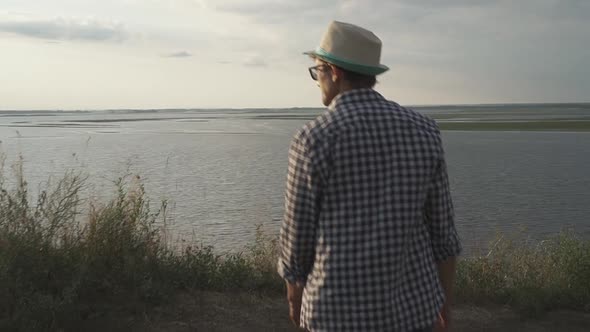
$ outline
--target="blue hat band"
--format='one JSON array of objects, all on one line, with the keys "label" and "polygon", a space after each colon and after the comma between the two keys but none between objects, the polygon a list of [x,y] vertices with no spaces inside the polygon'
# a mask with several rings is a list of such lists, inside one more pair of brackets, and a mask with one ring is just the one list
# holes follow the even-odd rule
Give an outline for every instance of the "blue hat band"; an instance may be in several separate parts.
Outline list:
[{"label": "blue hat band", "polygon": [[367,75],[378,75],[388,70],[389,68],[383,65],[377,66],[369,66],[352,62],[338,57],[326,51],[322,48],[318,47],[313,53],[319,57],[337,66],[350,71]]}]

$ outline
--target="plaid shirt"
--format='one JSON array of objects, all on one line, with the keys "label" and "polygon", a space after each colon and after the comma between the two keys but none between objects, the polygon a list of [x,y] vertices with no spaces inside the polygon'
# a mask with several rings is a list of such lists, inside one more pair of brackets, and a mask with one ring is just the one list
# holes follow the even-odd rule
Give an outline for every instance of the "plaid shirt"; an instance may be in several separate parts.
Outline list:
[{"label": "plaid shirt", "polygon": [[343,93],[335,98],[325,113],[306,125],[294,136],[290,149],[283,224],[281,230],[278,272],[286,281],[304,283],[301,325],[311,331],[409,331],[431,326],[441,308],[444,298],[435,262],[458,255],[461,249],[454,223],[453,210],[440,132],[435,122],[429,118],[385,99],[373,89],[359,89]]}]

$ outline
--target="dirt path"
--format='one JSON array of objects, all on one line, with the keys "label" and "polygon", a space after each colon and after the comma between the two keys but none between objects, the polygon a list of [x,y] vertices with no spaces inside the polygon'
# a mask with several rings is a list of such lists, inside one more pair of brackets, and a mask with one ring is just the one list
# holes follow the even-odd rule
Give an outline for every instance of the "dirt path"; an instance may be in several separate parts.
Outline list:
[{"label": "dirt path", "polygon": [[[112,315],[89,321],[85,331],[138,331],[161,332],[165,331],[180,332],[198,331],[215,332],[233,332],[296,331],[287,319],[287,306],[283,298],[271,297],[258,297],[246,294],[237,294],[205,292],[179,295],[174,301],[172,305],[159,307],[148,314],[134,316],[126,315]],[[460,332],[475,331],[502,331],[547,332],[551,331],[584,332],[590,331],[590,313],[566,311],[551,312],[539,318],[526,320],[508,309],[459,306],[454,309],[454,331]]]}]

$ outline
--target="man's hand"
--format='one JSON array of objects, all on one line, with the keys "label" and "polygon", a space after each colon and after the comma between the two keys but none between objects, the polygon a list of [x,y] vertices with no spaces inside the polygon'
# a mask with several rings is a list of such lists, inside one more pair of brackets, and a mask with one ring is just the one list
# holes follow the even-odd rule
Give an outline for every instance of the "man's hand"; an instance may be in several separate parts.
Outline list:
[{"label": "man's hand", "polygon": [[436,321],[434,331],[437,332],[444,332],[449,331],[449,327],[451,323],[451,304],[453,300],[453,286],[455,281],[456,267],[456,257],[450,257],[445,260],[437,263],[438,267],[440,281],[444,292],[445,301]]},{"label": "man's hand", "polygon": [[287,297],[289,305],[289,312],[290,318],[294,325],[298,328],[300,327],[300,317],[302,298],[303,290],[303,286],[299,284],[292,284],[287,282]]},{"label": "man's hand", "polygon": [[449,327],[451,316],[450,318],[450,313],[448,309],[448,306],[445,304],[439,314],[434,326],[434,332],[445,332],[449,331]]}]

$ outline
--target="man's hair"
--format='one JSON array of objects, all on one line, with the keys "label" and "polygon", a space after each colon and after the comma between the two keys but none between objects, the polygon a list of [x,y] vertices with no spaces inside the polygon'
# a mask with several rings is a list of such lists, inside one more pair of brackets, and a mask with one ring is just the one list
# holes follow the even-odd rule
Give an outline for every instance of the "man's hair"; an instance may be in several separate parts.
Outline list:
[{"label": "man's hair", "polygon": [[339,67],[344,73],[344,78],[355,88],[372,88],[376,85],[377,81],[375,75],[367,75],[354,72]]},{"label": "man's hair", "polygon": [[[350,83],[353,88],[372,88],[376,85],[377,81],[375,75],[367,75],[354,72],[345,69],[341,67],[337,66],[322,59],[319,60],[324,64],[328,65],[332,65],[337,67],[341,69],[344,73],[344,79]],[[311,58],[316,59],[315,56]]]}]

